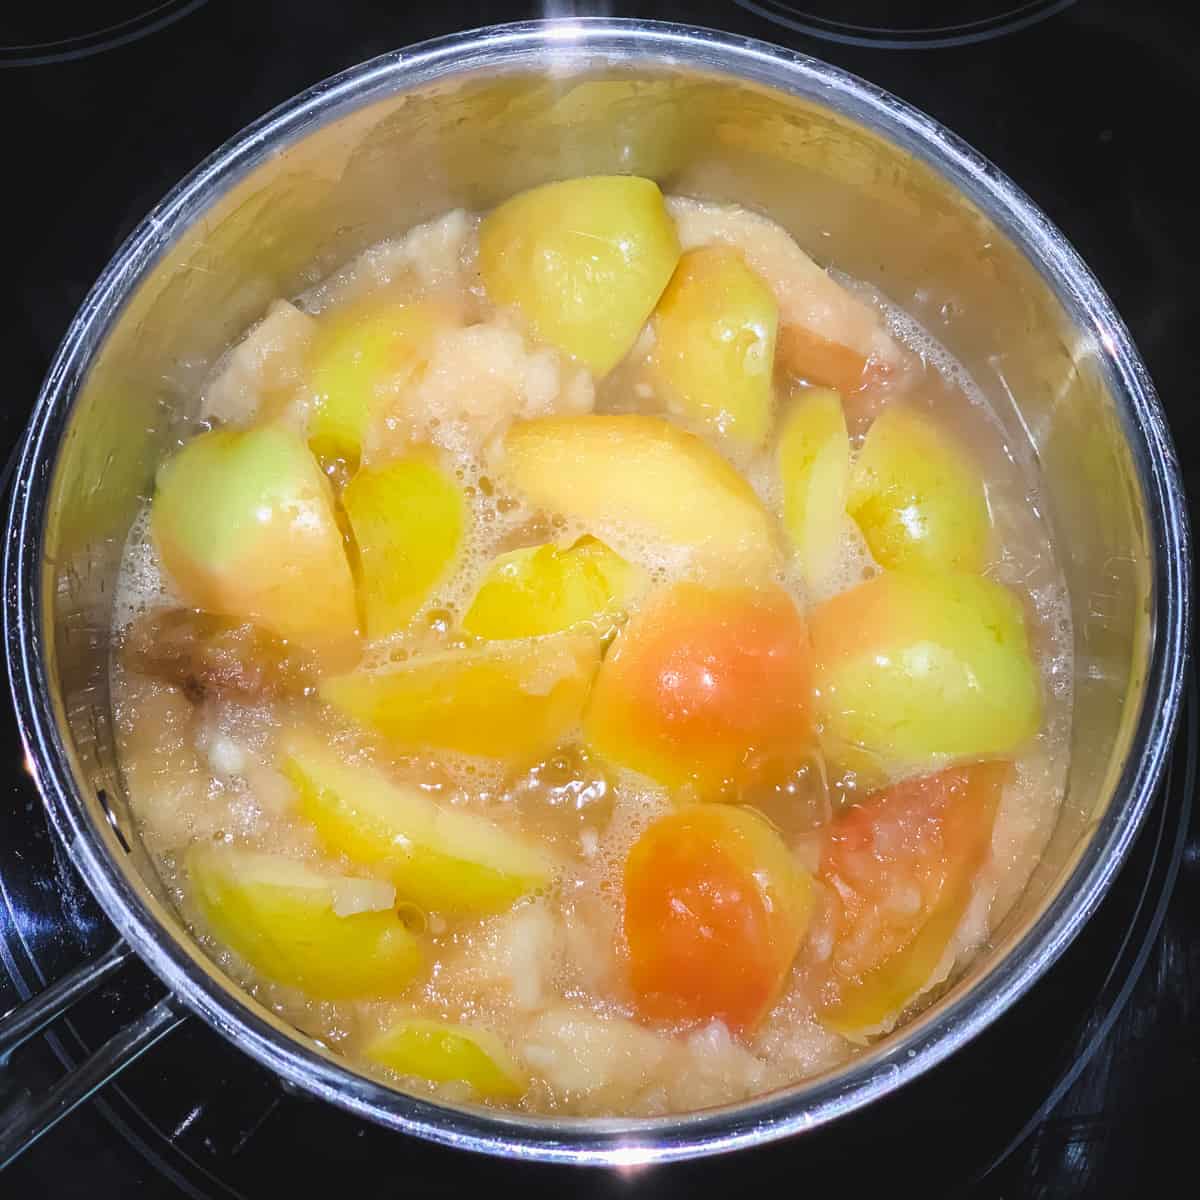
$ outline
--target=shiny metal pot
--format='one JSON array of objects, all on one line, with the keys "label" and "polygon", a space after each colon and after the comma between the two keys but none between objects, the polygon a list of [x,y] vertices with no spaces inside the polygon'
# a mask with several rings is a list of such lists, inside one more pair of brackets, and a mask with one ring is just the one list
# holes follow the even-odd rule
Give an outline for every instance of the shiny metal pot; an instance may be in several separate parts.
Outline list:
[{"label": "shiny metal pot", "polygon": [[[664,1161],[752,1145],[817,1126],[871,1102],[945,1058],[1007,1008],[1056,960],[1103,896],[1139,827],[1164,763],[1180,703],[1189,624],[1189,543],[1178,467],[1153,387],[1118,315],[1072,247],[1015,186],[938,124],[876,88],[812,59],[755,42],[677,26],[604,19],[495,27],[384,56],[319,85],[263,118],[195,170],[138,227],[99,279],[69,329],[34,410],[16,480],[5,553],[5,632],[12,688],[32,768],[58,836],[122,936],[172,992],[0,1140],[4,1156],[191,1011],[291,1084],[381,1124],[454,1146],[527,1158],[606,1164]],[[1036,458],[1072,600],[1077,669],[1071,766],[1066,801],[1048,849],[1023,898],[964,977],[922,1015],[837,1071],[746,1103],[680,1117],[631,1120],[541,1119],[429,1102],[371,1080],[261,1007],[204,956],[167,900],[130,821],[114,747],[108,693],[111,603],[122,543],[165,449],[186,423],[204,372],[274,296],[290,296],[367,245],[454,206],[483,210],[520,189],[565,176],[628,171],[656,177],[665,189],[761,208],[838,267],[890,294],[938,334],[987,394],[1019,452]],[[109,969],[120,948],[9,1019],[0,1053]]]}]

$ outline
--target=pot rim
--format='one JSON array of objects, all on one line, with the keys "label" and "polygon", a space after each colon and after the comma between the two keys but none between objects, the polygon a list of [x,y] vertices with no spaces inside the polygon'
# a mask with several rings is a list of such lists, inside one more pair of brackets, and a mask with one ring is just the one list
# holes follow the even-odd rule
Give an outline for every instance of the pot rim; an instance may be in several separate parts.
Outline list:
[{"label": "pot rim", "polygon": [[[15,478],[4,557],[4,633],[12,694],[28,759],[55,830],[111,921],[174,995],[215,1029],[294,1086],[373,1121],[444,1145],[524,1159],[622,1167],[671,1161],[754,1145],[828,1123],[919,1076],[971,1039],[1027,991],[1068,946],[1105,894],[1141,825],[1164,766],[1180,707],[1190,632],[1190,543],[1179,465],[1153,384],[1122,321],[1092,273],[1049,219],[997,168],[930,117],[888,93],[819,60],[760,41],[689,26],[629,19],[585,18],[525,22],[457,33],[375,58],[316,85],[250,124],[178,183],[129,236],[86,297],[63,339],[32,412]],[[235,985],[228,989],[164,928],[112,857],[78,795],[50,701],[42,629],[42,549],[47,499],[59,448],[89,363],[138,282],[196,216],[269,156],[319,125],[398,91],[476,70],[521,68],[545,62],[548,54],[584,61],[607,56],[612,63],[661,62],[769,86],[819,102],[885,136],[931,166],[971,200],[1023,250],[1094,345],[1112,386],[1146,503],[1153,562],[1153,647],[1136,731],[1112,801],[1060,892],[991,972],[927,1020],[919,1018],[883,1047],[864,1053],[836,1072],[745,1103],[684,1115],[640,1119],[540,1118],[443,1105],[395,1091],[297,1039],[283,1036]]]}]

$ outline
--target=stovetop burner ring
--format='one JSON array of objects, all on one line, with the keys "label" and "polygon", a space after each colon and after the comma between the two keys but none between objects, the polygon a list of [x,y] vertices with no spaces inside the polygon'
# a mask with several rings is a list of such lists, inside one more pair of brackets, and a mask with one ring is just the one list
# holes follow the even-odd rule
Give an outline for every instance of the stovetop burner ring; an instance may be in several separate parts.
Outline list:
[{"label": "stovetop burner ring", "polygon": [[0,68],[44,65],[87,57],[134,41],[159,31],[202,6],[207,0],[104,0],[103,4],[91,0],[88,4],[66,6],[67,14],[55,3],[32,12],[27,5],[18,10],[16,4],[6,13],[0,26]]},{"label": "stovetop burner ring", "polygon": [[1022,30],[1069,7],[1075,0],[910,0],[902,5],[884,0],[735,0],[739,6],[767,20],[797,32],[835,42],[884,49],[929,49],[959,46],[980,42]]}]

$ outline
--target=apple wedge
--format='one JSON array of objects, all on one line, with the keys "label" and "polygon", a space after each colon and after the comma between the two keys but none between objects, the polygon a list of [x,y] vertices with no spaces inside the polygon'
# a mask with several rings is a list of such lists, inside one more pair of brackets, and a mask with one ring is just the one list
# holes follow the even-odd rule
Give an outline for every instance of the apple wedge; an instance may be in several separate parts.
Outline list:
[{"label": "apple wedge", "polygon": [[597,539],[587,535],[565,550],[551,543],[514,550],[498,556],[489,567],[462,621],[464,631],[486,639],[511,639],[540,636],[585,627],[607,637],[622,620],[630,603],[648,587],[648,575],[643,569],[626,561]]},{"label": "apple wedge", "polygon": [[398,1020],[366,1046],[363,1053],[368,1060],[396,1073],[434,1083],[458,1082],[466,1085],[481,1099],[512,1101],[518,1099],[528,1085],[528,1079],[496,1035],[489,1030],[443,1021],[412,1017]]},{"label": "apple wedge", "polygon": [[333,490],[301,437],[282,428],[270,426],[242,432],[215,430],[191,439],[160,471],[150,519],[151,534],[171,582],[188,605],[213,614],[254,622],[276,635],[334,659],[350,655],[357,644],[357,616],[354,584],[335,514]]},{"label": "apple wedge", "polygon": [[400,896],[427,910],[451,913],[492,913],[508,908],[516,899],[549,883],[555,872],[555,863],[536,847],[481,816],[437,804],[417,787],[396,782],[374,767],[348,763],[316,738],[292,736],[285,749],[283,771],[296,789],[299,815],[313,826],[323,847],[393,882]]},{"label": "apple wedge", "polygon": [[873,421],[855,465],[848,497],[848,510],[860,527],[876,561],[888,569],[980,571],[984,566],[990,541],[991,523],[982,475],[965,449],[931,419],[911,408],[895,405],[887,408]]},{"label": "apple wedge", "polygon": [[810,740],[812,731],[811,662],[806,623],[789,595],[780,588],[712,588],[686,582],[652,594],[618,635],[600,668],[583,728],[588,743],[603,759],[638,771],[669,787],[694,786],[705,800],[731,793],[760,764],[791,754]]},{"label": "apple wedge", "polygon": [[630,349],[667,284],[679,258],[679,242],[656,183],[636,176],[591,176],[547,184],[516,195],[485,217],[480,230],[479,268],[485,288],[495,304],[514,307],[537,338],[570,355],[601,376],[611,371]]},{"label": "apple wedge", "polygon": [[800,394],[791,404],[783,418],[777,453],[778,472],[783,494],[784,526],[799,561],[803,576],[813,589],[822,590],[838,566],[847,529],[846,507],[850,474],[850,447],[841,396],[831,389],[813,389]]},{"label": "apple wedge", "polygon": [[822,1024],[857,1041],[885,1029],[931,983],[971,899],[976,875],[988,857],[995,816],[1011,764],[995,762],[960,767],[899,783],[845,810],[834,820],[817,875],[836,902],[829,957],[809,966]]},{"label": "apple wedge", "polygon": [[318,688],[321,699],[405,749],[435,749],[496,759],[515,764],[530,762],[549,751],[578,725],[600,658],[600,639],[593,634],[567,633],[541,638],[496,642],[470,648],[430,654],[382,668],[362,668],[348,674],[326,678]]},{"label": "apple wedge", "polygon": [[734,1033],[752,1032],[778,997],[808,924],[812,903],[811,878],[798,864],[779,834],[758,813],[727,805],[701,804],[686,806],[652,824],[631,849],[625,868],[623,928],[629,952],[631,986],[639,1014],[650,1019],[694,1022],[723,1021]]},{"label": "apple wedge", "polygon": [[692,561],[728,575],[762,577],[776,561],[772,521],[750,485],[726,460],[701,439],[654,415],[590,415],[543,418],[514,424],[504,439],[503,470],[518,490],[537,508],[575,519],[632,559],[647,546],[682,549]]},{"label": "apple wedge", "polygon": [[394,888],[386,883],[325,873],[295,860],[220,844],[194,844],[184,861],[193,899],[209,932],[267,978],[322,1000],[370,1000],[400,995],[422,967],[423,957],[417,938],[405,928],[393,907]]},{"label": "apple wedge", "polygon": [[698,248],[683,255],[658,305],[653,323],[655,342],[651,358],[652,372],[666,384],[672,409],[752,448],[763,444],[769,429],[773,405],[773,378],[778,310],[773,293],[764,281],[747,266],[737,249],[716,246]]},{"label": "apple wedge", "polygon": [[1036,732],[1042,719],[1039,675],[1029,644],[1020,599],[1004,586],[975,575],[957,572],[922,574],[886,572],[816,607],[809,615],[818,714],[827,751],[835,760],[841,743],[884,764],[885,769],[922,770],[947,759],[1008,755]]},{"label": "apple wedge", "polygon": [[446,577],[459,555],[468,515],[462,489],[431,455],[419,455],[358,471],[343,491],[342,501],[359,553],[361,595],[368,639],[380,639],[404,629],[438,583]]},{"label": "apple wedge", "polygon": [[699,246],[722,245],[739,250],[747,265],[769,284],[779,307],[778,358],[792,373],[811,383],[836,388],[845,395],[858,390],[899,361],[899,348],[884,327],[878,314],[819,267],[783,228],[766,217],[742,208],[673,197],[667,202],[685,251]]},{"label": "apple wedge", "polygon": [[417,377],[426,364],[437,331],[454,326],[454,317],[446,307],[431,301],[411,302],[365,300],[322,316],[309,353],[308,372],[314,403],[308,430],[310,445],[323,460],[343,460],[353,467],[358,464],[369,427],[388,397]]}]

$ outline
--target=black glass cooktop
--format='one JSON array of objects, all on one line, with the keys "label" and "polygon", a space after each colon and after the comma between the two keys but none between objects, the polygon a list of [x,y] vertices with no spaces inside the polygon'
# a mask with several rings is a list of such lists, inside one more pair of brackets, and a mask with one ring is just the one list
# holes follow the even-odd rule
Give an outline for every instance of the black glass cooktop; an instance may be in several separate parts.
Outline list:
[{"label": "black glass cooktop", "polygon": [[[1200,99],[1200,24],[1166,6],[1064,0],[754,0],[625,4],[458,2],[419,6],[362,0],[134,0],[78,5],[48,1],[0,5],[0,102],[5,132],[0,211],[6,218],[0,305],[0,462],[16,442],[53,350],[87,288],[134,224],[185,171],[250,120],[318,79],[387,49],[489,22],[587,11],[695,22],[775,41],[825,58],[882,85],[943,121],[1007,171],[1050,214],[1089,261],[1129,324],[1156,380],[1181,452],[1191,495],[1200,495],[1200,449],[1191,340],[1200,317],[1193,195],[1183,176]],[[724,1196],[732,1189],[805,1190],[985,1198],[1130,1196],[1146,1178],[1189,1177],[1200,1074],[1200,821],[1193,812],[1197,710],[1193,697],[1168,779],[1115,889],[1069,953],[1019,1006],[953,1060],[849,1123],[806,1138],[709,1162],[630,1173],[576,1172],[476,1159],[389,1134],[293,1094],[196,1021],[186,1022],[0,1176],[0,1196],[71,1199],[308,1196],[350,1190],[361,1198],[455,1196],[488,1189],[551,1196]],[[10,770],[0,798],[0,1011],[112,942],[113,934],[47,833],[4,699],[0,738]],[[5,1112],[162,992],[137,962],[0,1071],[0,1126]]]}]

